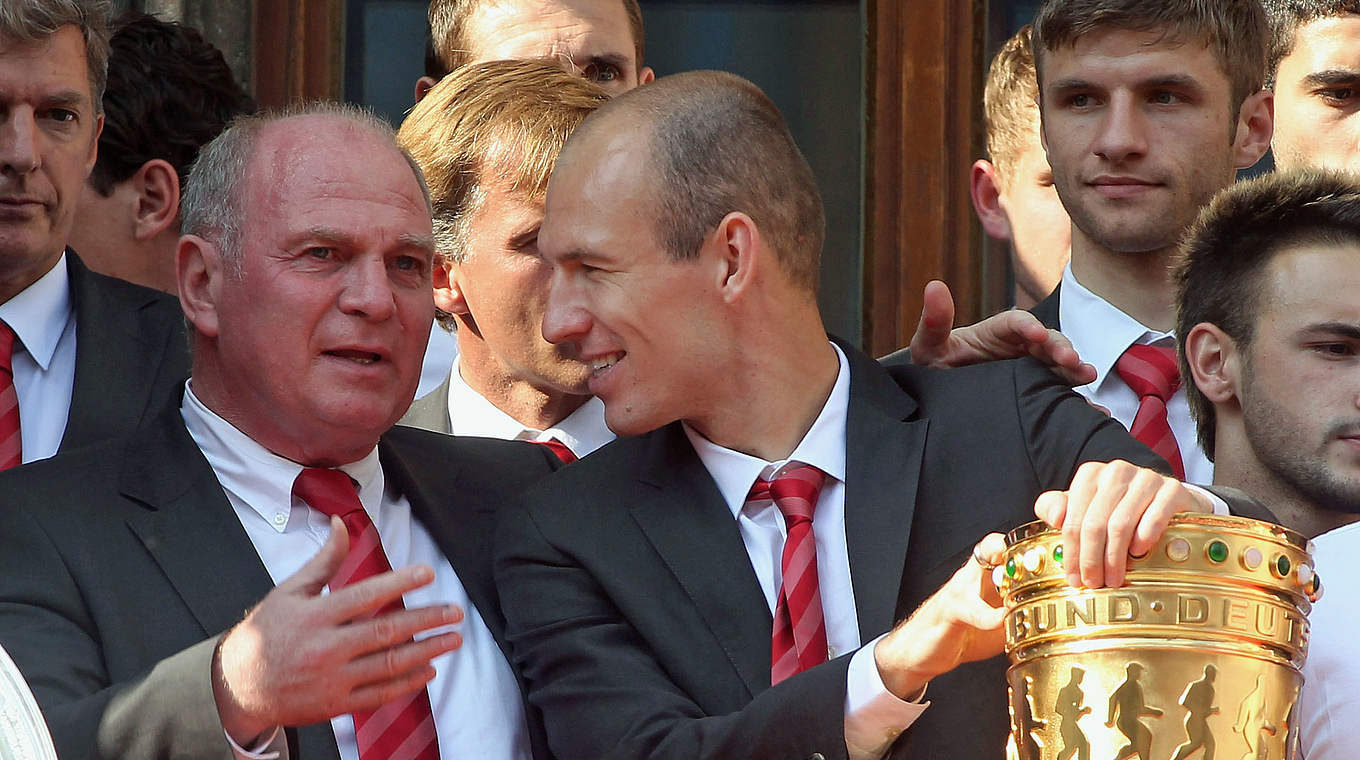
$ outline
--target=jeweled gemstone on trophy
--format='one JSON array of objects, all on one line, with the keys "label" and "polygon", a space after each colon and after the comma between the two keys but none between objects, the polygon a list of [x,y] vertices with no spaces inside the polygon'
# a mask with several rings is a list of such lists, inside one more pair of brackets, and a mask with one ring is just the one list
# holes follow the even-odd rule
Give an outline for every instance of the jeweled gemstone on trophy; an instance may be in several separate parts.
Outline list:
[{"label": "jeweled gemstone on trophy", "polygon": [[1121,588],[1081,589],[1066,583],[1061,533],[1035,522],[1011,532],[1004,562],[992,576],[1005,601],[1011,728],[1008,757],[1018,760],[1226,760],[1295,760],[1298,741],[1295,715],[1308,639],[1307,613],[1322,591],[1304,536],[1274,524],[1237,517],[1186,514],[1174,517],[1159,543],[1147,555],[1130,559],[1126,583]]}]

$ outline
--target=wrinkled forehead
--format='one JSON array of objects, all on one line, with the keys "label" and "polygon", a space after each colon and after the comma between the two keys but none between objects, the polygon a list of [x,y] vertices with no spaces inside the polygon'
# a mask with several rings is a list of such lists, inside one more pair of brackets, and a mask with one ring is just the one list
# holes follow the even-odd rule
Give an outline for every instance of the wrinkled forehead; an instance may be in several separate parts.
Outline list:
[{"label": "wrinkled forehead", "polygon": [[621,0],[484,0],[471,16],[471,39],[476,41],[475,59],[483,60],[543,58],[616,54],[631,60],[635,57],[635,46],[630,25]]}]

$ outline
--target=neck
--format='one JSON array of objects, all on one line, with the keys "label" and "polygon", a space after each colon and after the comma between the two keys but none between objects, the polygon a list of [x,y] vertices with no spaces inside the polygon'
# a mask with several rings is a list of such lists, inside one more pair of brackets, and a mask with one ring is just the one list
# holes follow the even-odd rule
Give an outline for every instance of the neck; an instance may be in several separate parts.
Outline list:
[{"label": "neck", "polygon": [[1176,310],[1174,281],[1169,267],[1174,247],[1153,251],[1132,253],[1112,251],[1092,240],[1073,225],[1072,262],[1073,275],[1083,286],[1150,329],[1168,333],[1174,327]]},{"label": "neck", "polygon": [[1238,489],[1252,496],[1273,512],[1282,524],[1309,538],[1313,538],[1335,528],[1360,520],[1360,515],[1326,508],[1310,500],[1274,475],[1252,452],[1250,445],[1239,436],[1224,437],[1224,427],[1221,423],[1216,435],[1214,483]]},{"label": "neck", "polygon": [[465,384],[524,427],[542,431],[560,423],[590,399],[589,395],[568,394],[545,384],[536,385],[522,378],[515,377],[504,371],[481,341],[465,339],[465,330],[459,330],[459,346],[458,371]]},{"label": "neck", "polygon": [[768,461],[785,460],[802,440],[822,410],[834,386],[839,370],[839,363],[835,350],[829,343],[814,304],[811,314],[804,314],[800,326],[780,331],[769,331],[737,342],[740,347],[726,372],[719,402],[702,414],[686,421],[712,443]]}]

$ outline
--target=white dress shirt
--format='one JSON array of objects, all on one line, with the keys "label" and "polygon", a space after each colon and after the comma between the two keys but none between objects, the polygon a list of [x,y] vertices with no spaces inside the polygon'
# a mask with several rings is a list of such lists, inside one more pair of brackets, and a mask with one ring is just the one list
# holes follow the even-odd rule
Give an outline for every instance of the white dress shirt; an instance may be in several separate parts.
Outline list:
[{"label": "white dress shirt", "polygon": [[[453,603],[465,610],[465,620],[456,627],[464,638],[460,648],[432,660],[437,675],[427,686],[436,722],[441,758],[501,758],[529,760],[530,750],[520,691],[509,665],[450,564],[423,526],[412,515],[408,499],[387,486],[376,447],[365,458],[340,468],[358,484],[359,499],[378,530],[385,553],[393,569],[420,563],[435,569],[434,583],[403,595],[407,608]],[[291,496],[292,485],[303,466],[270,452],[202,404],[193,394],[191,381],[181,411],[189,433],[207,458],[263,564],[276,584],[290,576],[315,555],[329,535],[329,518]],[[331,720],[341,760],[359,760],[353,718],[347,714]],[[258,749],[257,754],[237,752],[242,757],[268,756]],[[270,748],[276,750],[282,745],[281,734]],[[422,633],[421,638],[449,628]],[[488,537],[467,537],[463,540],[484,540]]]},{"label": "white dress shirt", "polygon": [[[1136,393],[1128,387],[1115,370],[1116,363],[1126,349],[1133,344],[1154,344],[1175,349],[1176,343],[1174,333],[1151,330],[1076,281],[1069,262],[1064,271],[1059,298],[1059,321],[1062,333],[1069,339],[1083,361],[1093,364],[1097,372],[1096,381],[1074,389],[1094,403],[1107,409],[1113,417],[1127,428],[1133,424],[1140,402]],[[1213,483],[1213,465],[1199,448],[1196,426],[1190,415],[1184,382],[1194,382],[1187,377],[1167,405],[1168,420],[1181,454],[1187,483],[1208,484]]]},{"label": "white dress shirt", "polygon": [[459,374],[459,362],[455,360],[450,379],[448,402],[452,434],[462,436],[476,436],[509,440],[544,441],[555,439],[568,447],[578,458],[586,456],[615,438],[605,423],[603,402],[594,396],[556,425],[543,430],[526,427],[497,407],[467,384]]},{"label": "white dress shirt", "polygon": [[48,458],[56,454],[66,429],[73,390],[76,360],[76,321],[64,252],[51,270],[25,289],[0,306],[0,319],[10,326],[17,336],[12,359],[14,382],[19,404],[22,453],[23,463]]},{"label": "white dress shirt", "polygon": [[1298,704],[1298,728],[1302,758],[1309,760],[1351,760],[1360,746],[1360,662],[1356,656],[1354,624],[1360,612],[1360,587],[1350,569],[1350,562],[1360,549],[1360,521],[1324,533],[1315,539],[1314,562],[1323,584],[1324,595],[1309,614],[1310,634],[1307,659],[1303,669],[1304,681]]},{"label": "white dress shirt", "polygon": [[881,757],[898,735],[922,713],[929,703],[913,703],[900,700],[885,688],[874,660],[872,643],[864,647],[858,625],[845,528],[846,437],[850,379],[848,363],[842,351],[832,343],[841,366],[833,389],[817,419],[787,460],[768,462],[712,443],[688,426],[683,428],[735,517],[755,574],[773,615],[781,582],[781,558],[787,530],[780,510],[771,502],[757,509],[746,509],[746,497],[758,477],[773,479],[795,462],[815,466],[827,475],[814,511],[813,530],[817,555],[818,583],[822,601],[830,658],[853,651],[847,682],[845,737],[851,760]]},{"label": "white dress shirt", "polygon": [[437,320],[432,325],[430,334],[422,364],[422,369],[415,398],[422,398],[437,389],[445,380],[458,355],[458,346],[456,336],[450,331],[443,328]]}]

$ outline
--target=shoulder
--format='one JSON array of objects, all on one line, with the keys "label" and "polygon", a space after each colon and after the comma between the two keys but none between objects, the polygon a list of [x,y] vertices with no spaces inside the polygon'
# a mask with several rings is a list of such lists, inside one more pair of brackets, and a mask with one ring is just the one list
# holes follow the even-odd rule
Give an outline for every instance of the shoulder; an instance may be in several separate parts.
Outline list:
[{"label": "shoulder", "polygon": [[102,309],[128,310],[144,314],[151,318],[174,318],[178,323],[182,313],[178,299],[174,296],[121,279],[108,276],[89,270],[72,250],[67,249],[68,271],[77,310]]},{"label": "shoulder", "polygon": [[555,467],[555,460],[546,448],[523,442],[484,438],[455,436],[401,425],[397,425],[382,436],[382,455],[398,462],[416,478],[452,481],[456,479],[462,489],[473,483],[507,492],[518,491],[550,474]]}]

